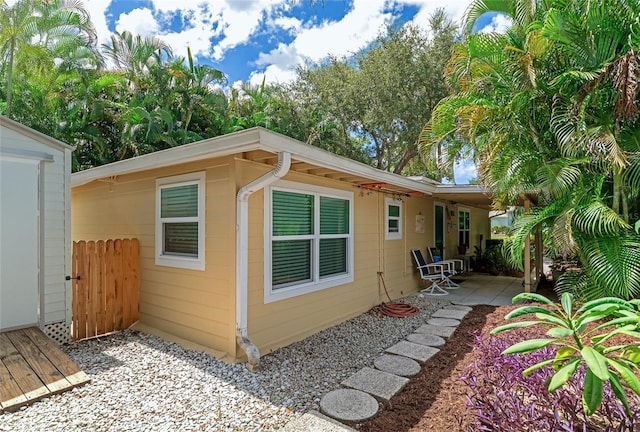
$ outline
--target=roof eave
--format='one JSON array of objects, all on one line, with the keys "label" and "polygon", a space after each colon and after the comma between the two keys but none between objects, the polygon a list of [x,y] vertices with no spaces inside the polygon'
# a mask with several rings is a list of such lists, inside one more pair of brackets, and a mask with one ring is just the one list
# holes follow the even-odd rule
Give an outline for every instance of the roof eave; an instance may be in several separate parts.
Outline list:
[{"label": "roof eave", "polygon": [[29,127],[5,116],[0,115],[0,126],[14,130],[37,141],[45,144],[51,147],[61,150],[67,150],[71,151],[75,150],[75,147],[67,144],[54,138]]}]

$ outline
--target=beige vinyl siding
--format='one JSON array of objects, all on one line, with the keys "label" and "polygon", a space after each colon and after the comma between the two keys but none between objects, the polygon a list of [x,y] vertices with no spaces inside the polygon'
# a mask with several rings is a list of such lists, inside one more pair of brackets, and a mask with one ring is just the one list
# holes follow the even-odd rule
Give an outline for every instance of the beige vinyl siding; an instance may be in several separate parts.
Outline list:
[{"label": "beige vinyl siding", "polygon": [[468,254],[474,253],[474,246],[480,246],[480,235],[483,235],[482,245],[483,251],[486,247],[486,240],[491,238],[490,232],[490,225],[489,212],[486,210],[470,207],[470,250]]},{"label": "beige vinyl siding", "polygon": [[[141,243],[141,322],[177,336],[240,358],[245,356],[235,343],[236,194],[239,189],[273,168],[264,164],[247,160],[239,155],[206,160],[160,169],[127,174],[111,180],[99,180],[73,189],[73,240],[94,240],[112,238],[137,237]],[[387,300],[378,272],[382,272],[390,296],[394,299],[414,293],[422,286],[410,253],[410,249],[419,248],[424,252],[434,242],[433,199],[428,196],[402,196],[402,239],[385,241],[385,198],[398,198],[391,195],[358,188],[350,183],[305,173],[290,171],[283,180],[297,183],[301,192],[306,184],[353,193],[353,282],[265,304],[264,258],[271,248],[265,246],[265,190],[256,191],[249,197],[248,240],[248,335],[263,355],[366,311]],[[205,271],[155,266],[155,182],[157,178],[196,172],[206,170]],[[454,252],[457,245],[457,228],[446,233],[447,244]],[[419,213],[424,216],[424,231],[416,233],[416,217]],[[472,231],[476,222],[476,214],[472,211]]]},{"label": "beige vinyl siding", "polygon": [[[421,197],[404,197],[403,217],[414,222],[403,222],[403,240],[385,240],[384,194],[358,189],[352,184],[307,174],[291,172],[283,179],[302,185],[306,184],[354,192],[354,282],[264,304],[264,267],[263,262],[265,250],[264,213],[264,191],[255,192],[249,199],[249,263],[248,286],[248,333],[250,338],[263,354],[301,339],[368,310],[386,299],[377,272],[383,272],[390,295],[394,298],[416,292],[420,286],[410,258],[410,249],[414,247],[425,247],[429,230],[429,222],[425,222],[425,234],[415,234],[415,216],[420,210],[424,214],[428,199]],[[238,159],[238,188],[267,171],[263,166]]]},{"label": "beige vinyl siding", "polygon": [[[234,167],[232,158],[219,158],[121,176],[111,181],[95,181],[72,190],[73,220],[73,240],[93,240],[137,237],[140,241],[140,322],[163,331],[234,356],[236,348],[234,332],[235,258],[235,184],[232,180]],[[156,179],[200,171],[206,171],[205,192],[206,196],[205,225],[205,271],[155,265],[155,209]]]},{"label": "beige vinyl siding", "polygon": [[44,297],[44,324],[66,321],[67,313],[67,297],[65,277],[67,273],[68,243],[68,200],[66,196],[70,181],[65,159],[69,158],[70,150],[54,145],[48,145],[11,128],[2,128],[2,147],[46,153],[53,156],[53,162],[45,162],[41,164],[40,176],[45,189],[40,191],[44,198],[44,214],[40,215],[44,223],[44,232],[40,233],[43,244],[39,245],[44,250],[44,262],[40,264],[43,281]]}]

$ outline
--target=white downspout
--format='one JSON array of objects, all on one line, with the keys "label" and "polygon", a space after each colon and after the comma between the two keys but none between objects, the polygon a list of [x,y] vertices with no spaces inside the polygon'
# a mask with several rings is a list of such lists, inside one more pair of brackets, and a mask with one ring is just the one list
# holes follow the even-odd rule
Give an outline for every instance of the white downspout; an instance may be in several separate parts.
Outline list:
[{"label": "white downspout", "polygon": [[248,200],[250,195],[276,181],[286,175],[290,168],[291,156],[289,152],[278,152],[278,162],[275,168],[241,188],[237,194],[237,205],[236,214],[237,218],[236,233],[236,341],[248,358],[247,368],[252,371],[258,368],[260,360],[260,354],[258,348],[249,340],[247,329],[248,276]]}]

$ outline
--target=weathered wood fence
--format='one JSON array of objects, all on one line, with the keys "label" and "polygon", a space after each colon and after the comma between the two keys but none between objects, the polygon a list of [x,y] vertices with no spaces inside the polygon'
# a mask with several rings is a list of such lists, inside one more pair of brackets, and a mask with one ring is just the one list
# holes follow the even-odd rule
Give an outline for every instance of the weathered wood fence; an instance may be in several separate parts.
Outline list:
[{"label": "weathered wood fence", "polygon": [[105,241],[73,242],[72,265],[72,340],[76,341],[125,329],[138,320],[139,290],[139,243],[137,239],[119,239]]}]

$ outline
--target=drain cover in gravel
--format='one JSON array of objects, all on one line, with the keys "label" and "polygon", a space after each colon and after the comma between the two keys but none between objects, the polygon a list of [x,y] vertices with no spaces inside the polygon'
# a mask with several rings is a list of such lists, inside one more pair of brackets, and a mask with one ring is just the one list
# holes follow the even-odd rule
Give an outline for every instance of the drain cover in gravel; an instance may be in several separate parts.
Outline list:
[{"label": "drain cover in gravel", "polygon": [[375,416],[378,410],[378,403],[374,397],[361,391],[353,389],[338,389],[330,392],[323,396],[320,402],[320,406],[322,413],[340,421],[348,423],[355,423],[367,420]]}]

